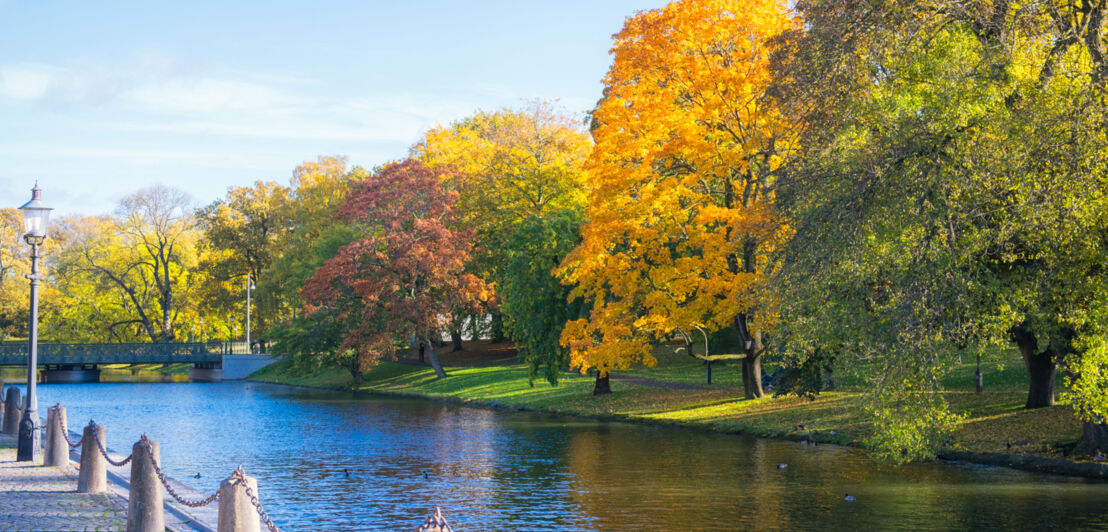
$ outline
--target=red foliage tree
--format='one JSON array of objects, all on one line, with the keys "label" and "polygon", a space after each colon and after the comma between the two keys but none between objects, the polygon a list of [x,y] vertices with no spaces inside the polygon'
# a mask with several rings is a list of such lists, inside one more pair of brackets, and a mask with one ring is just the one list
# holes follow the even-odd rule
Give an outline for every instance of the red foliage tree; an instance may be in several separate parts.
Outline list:
[{"label": "red foliage tree", "polygon": [[451,230],[457,193],[441,189],[439,173],[412,159],[388,165],[354,187],[336,216],[362,230],[365,237],[343,247],[307,280],[301,292],[306,312],[326,311],[337,317],[347,328],[336,354],[352,352],[355,359],[352,370],[356,382],[360,381],[361,374],[383,357],[392,357],[397,349],[416,337],[427,344],[431,363],[440,378],[447,376],[435,354],[429,333],[440,330],[440,320],[453,308],[479,297],[488,289],[481,280],[463,271],[472,251],[475,239],[471,232]]}]

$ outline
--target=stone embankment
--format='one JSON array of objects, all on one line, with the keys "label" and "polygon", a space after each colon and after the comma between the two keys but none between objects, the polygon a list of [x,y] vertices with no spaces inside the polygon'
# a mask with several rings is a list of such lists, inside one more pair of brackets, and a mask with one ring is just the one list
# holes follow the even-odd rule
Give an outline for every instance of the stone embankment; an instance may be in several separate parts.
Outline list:
[{"label": "stone embankment", "polygon": [[[61,531],[102,530],[107,531],[126,530],[128,505],[128,487],[116,468],[109,468],[107,489],[98,493],[77,493],[79,471],[76,462],[71,461],[64,467],[52,467],[16,461],[15,435],[0,434],[0,531],[42,530]],[[166,529],[174,531],[214,531],[215,528],[173,507],[166,515]]]}]

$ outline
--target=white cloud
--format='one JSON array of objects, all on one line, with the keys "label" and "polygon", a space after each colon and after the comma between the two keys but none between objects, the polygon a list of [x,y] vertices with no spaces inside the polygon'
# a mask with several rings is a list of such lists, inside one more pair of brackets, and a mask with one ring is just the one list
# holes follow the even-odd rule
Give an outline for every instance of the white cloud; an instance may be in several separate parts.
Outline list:
[{"label": "white cloud", "polygon": [[[27,102],[65,112],[78,108],[97,109],[98,114],[82,118],[83,125],[116,131],[194,135],[198,134],[245,138],[365,142],[384,141],[414,142],[428,127],[458,119],[477,109],[477,95],[471,93],[443,98],[441,94],[415,93],[312,97],[301,92],[317,84],[313,81],[245,73],[238,79],[199,73],[167,56],[155,54],[137,55],[130,66],[113,69],[85,61],[67,66],[25,63],[0,66],[0,106],[5,99]],[[96,115],[108,117],[96,124]]]},{"label": "white cloud", "polygon": [[57,70],[45,65],[27,64],[20,64],[0,68],[0,94],[8,98],[19,100],[36,100],[44,97],[54,84],[57,74]]},{"label": "white cloud", "polygon": [[[146,53],[135,56],[127,65],[112,68],[91,61],[79,61],[63,66],[34,63],[0,65],[0,109],[6,100],[33,104],[57,111],[63,120],[76,119],[82,135],[101,133],[141,134],[156,145],[151,135],[161,136],[170,142],[192,142],[204,137],[272,141],[288,140],[303,144],[307,141],[343,149],[362,149],[374,145],[411,145],[429,128],[461,119],[482,107],[481,102],[501,100],[512,93],[509,88],[492,84],[466,86],[454,91],[444,88],[437,92],[367,93],[351,96],[312,96],[320,88],[318,81],[242,72],[227,76],[184,64],[167,54]],[[181,153],[171,150],[88,150],[55,146],[74,158],[116,158],[138,164],[181,162]],[[231,166],[224,156],[201,156],[198,161],[191,153],[188,160],[197,165]],[[525,99],[519,99],[510,107],[526,105]],[[402,149],[392,157],[404,156]]]},{"label": "white cloud", "polygon": [[299,99],[267,86],[247,82],[206,78],[198,79],[173,79],[143,83],[129,90],[125,96],[128,101],[155,112],[176,113],[214,112],[268,109],[272,110],[300,103]]}]

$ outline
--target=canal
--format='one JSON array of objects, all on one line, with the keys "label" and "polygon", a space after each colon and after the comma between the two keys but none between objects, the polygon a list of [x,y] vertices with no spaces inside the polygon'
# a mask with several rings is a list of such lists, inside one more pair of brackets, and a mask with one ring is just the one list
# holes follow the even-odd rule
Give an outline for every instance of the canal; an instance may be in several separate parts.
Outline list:
[{"label": "canal", "polygon": [[160,442],[166,472],[208,493],[239,464],[258,479],[262,501],[275,522],[285,530],[411,530],[437,505],[458,529],[468,531],[591,530],[896,529],[929,530],[1108,530],[1108,483],[960,464],[916,464],[899,468],[879,467],[858,450],[682,430],[462,407],[433,402],[311,390],[256,383],[219,383],[111,383],[40,386],[41,408],[58,402],[67,407],[70,429],[79,430],[90,418],[107,427],[108,447],[123,452],[143,433]]}]

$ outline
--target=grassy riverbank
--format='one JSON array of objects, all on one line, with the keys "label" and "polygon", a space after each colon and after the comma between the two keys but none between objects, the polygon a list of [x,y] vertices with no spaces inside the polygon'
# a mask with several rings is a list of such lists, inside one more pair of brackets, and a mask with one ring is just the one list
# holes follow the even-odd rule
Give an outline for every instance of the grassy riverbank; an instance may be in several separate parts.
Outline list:
[{"label": "grassy riverbank", "polygon": [[[590,396],[594,380],[586,376],[568,374],[556,388],[541,380],[530,386],[526,366],[515,364],[448,366],[449,378],[438,380],[429,367],[384,362],[365,375],[360,391],[417,396],[476,405],[526,409],[560,414],[682,426],[725,432],[739,432],[778,438],[801,439],[860,446],[871,429],[860,409],[861,391],[847,383],[842,391],[824,393],[814,400],[789,397],[743,400],[737,366],[716,365],[713,386],[704,386],[704,366],[687,356],[661,354],[657,367],[634,369],[613,382],[613,394],[597,397]],[[1018,357],[992,362],[986,372],[986,393],[973,392],[973,367],[970,363],[956,369],[948,379],[947,398],[954,410],[966,415],[954,435],[953,450],[1060,458],[1080,436],[1081,426],[1066,405],[1033,410],[1023,410],[1027,383]],[[334,389],[352,389],[352,378],[343,370],[330,368],[308,375],[282,361],[253,375],[252,380]],[[447,365],[452,361],[450,355],[443,355]]]},{"label": "grassy riverbank", "polygon": [[[175,363],[173,364],[108,364],[100,365],[101,375],[101,382],[189,382],[188,373],[193,364],[187,363]],[[0,368],[0,380],[12,383],[20,383],[26,380],[26,371],[25,367],[10,367]]]}]

